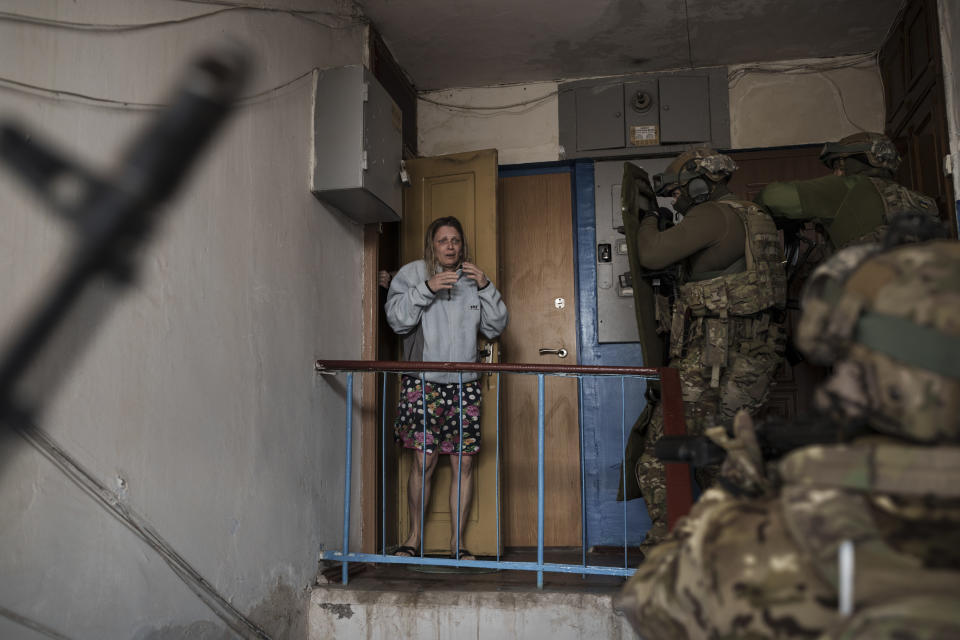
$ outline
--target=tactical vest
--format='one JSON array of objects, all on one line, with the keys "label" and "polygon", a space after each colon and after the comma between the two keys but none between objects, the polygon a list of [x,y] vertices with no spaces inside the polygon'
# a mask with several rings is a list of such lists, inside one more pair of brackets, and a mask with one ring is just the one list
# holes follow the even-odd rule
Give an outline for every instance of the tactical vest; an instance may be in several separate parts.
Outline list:
[{"label": "tactical vest", "polygon": [[883,237],[888,225],[897,214],[904,211],[927,211],[933,220],[939,221],[939,213],[936,203],[932,198],[909,189],[891,180],[871,176],[867,177],[880,195],[883,205],[882,223],[868,233],[849,239],[844,239],[841,233],[833,240],[838,248],[859,244],[879,242]]},{"label": "tactical vest", "polygon": [[936,446],[914,445],[885,438],[849,444],[815,445],[802,448],[788,454],[779,464],[780,477],[785,484],[801,486],[809,488],[838,489],[863,493],[921,497],[925,496],[955,500],[960,499],[960,446],[941,444]]},{"label": "tactical vest", "polygon": [[[960,496],[960,446],[920,446],[888,441],[806,447],[790,454],[778,465],[784,485],[781,493],[782,515],[804,562],[827,584],[839,584],[838,546],[846,540],[853,544],[852,580],[855,609],[851,618],[840,618],[821,638],[954,638],[960,634],[960,609],[957,605],[960,591],[960,573],[952,567],[941,546],[956,540],[957,500]],[[916,524],[938,522],[933,534]]]},{"label": "tactical vest", "polygon": [[[744,258],[719,274],[693,274],[693,279],[681,285],[677,291],[671,326],[670,356],[675,357],[682,356],[688,315],[704,324],[705,345],[701,365],[711,370],[711,387],[718,387],[720,370],[728,365],[728,351],[730,340],[729,317],[755,316],[773,308],[784,308],[786,303],[786,279],[778,231],[772,219],[756,205],[746,202],[725,200],[718,203],[731,207],[744,225],[746,240]],[[769,315],[751,324],[758,332],[770,328]]]},{"label": "tactical vest", "polygon": [[938,209],[936,203],[932,198],[906,188],[895,182],[875,177],[869,178],[882,197],[884,205],[884,216],[885,222],[889,222],[890,218],[898,212],[906,210],[924,210],[930,212],[933,216],[938,217]]},{"label": "tactical vest", "polygon": [[730,316],[747,316],[775,307],[784,309],[786,302],[786,278],[778,231],[771,217],[754,204],[740,201],[722,201],[717,203],[732,207],[746,228],[746,238],[743,270],[736,273],[726,273],[706,278],[701,277],[680,286],[677,295],[677,310],[690,313],[694,316],[713,316],[723,318]]}]

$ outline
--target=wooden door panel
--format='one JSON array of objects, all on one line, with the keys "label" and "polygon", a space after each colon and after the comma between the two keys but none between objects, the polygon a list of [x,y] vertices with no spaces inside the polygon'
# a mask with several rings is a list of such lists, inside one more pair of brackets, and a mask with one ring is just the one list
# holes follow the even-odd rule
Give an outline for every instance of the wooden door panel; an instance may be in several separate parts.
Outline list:
[{"label": "wooden door panel", "polygon": [[[407,160],[407,167],[411,177],[411,186],[404,192],[404,218],[401,224],[401,262],[405,264],[422,257],[425,228],[436,218],[453,215],[461,221],[473,261],[496,283],[498,259],[496,190],[497,186],[497,153],[494,149],[436,157]],[[495,375],[482,378],[483,400],[481,418],[481,448],[475,467],[475,488],[464,539],[460,545],[478,555],[496,555],[498,551],[497,520],[496,435],[497,391]],[[457,457],[443,455],[434,474],[431,497],[426,509],[424,545],[426,553],[448,553],[452,521],[456,516],[449,508],[448,494],[451,480],[457,481],[448,461]],[[406,505],[407,480],[413,455],[405,450],[398,463],[396,500],[401,539],[409,529],[409,515]],[[493,344],[494,358],[496,362],[497,352]]]},{"label": "wooden door panel", "polygon": [[949,226],[953,237],[957,237],[954,194],[952,181],[942,170],[944,159],[949,151],[939,25],[936,0],[909,0],[879,54],[880,68],[885,90],[886,123],[885,131],[895,142],[904,159],[896,179],[903,185],[935,198],[942,218]]},{"label": "wooden door panel", "polygon": [[[819,159],[820,145],[797,148],[736,152],[729,154],[739,166],[729,184],[731,190],[737,197],[752,201],[769,182],[806,180],[827,175],[831,172]],[[776,373],[775,382],[765,406],[756,414],[759,419],[777,416],[788,420],[811,411],[814,388],[824,379],[827,370],[804,361],[791,363],[785,360]],[[803,284],[802,280],[796,279],[789,284],[788,299],[798,300]],[[794,335],[799,313],[795,310],[790,310],[787,319],[787,334]],[[821,251],[811,255],[811,263],[823,256]]]},{"label": "wooden door panel", "polygon": [[[515,363],[572,364],[577,362],[571,183],[568,172],[500,178],[500,232],[504,299],[510,314],[510,325],[501,340],[503,360]],[[505,546],[534,546],[537,542],[538,379],[531,375],[510,375],[503,378],[503,531]],[[546,546],[577,546],[581,544],[579,417],[577,382],[574,378],[545,377],[545,515],[544,538]],[[567,349],[567,358],[539,355],[539,348]]]}]

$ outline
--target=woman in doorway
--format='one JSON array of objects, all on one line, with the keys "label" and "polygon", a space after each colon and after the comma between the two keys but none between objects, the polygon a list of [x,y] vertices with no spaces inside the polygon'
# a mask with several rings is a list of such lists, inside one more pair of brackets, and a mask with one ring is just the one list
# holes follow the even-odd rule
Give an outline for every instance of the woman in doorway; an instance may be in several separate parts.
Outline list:
[{"label": "woman in doorway", "polygon": [[[425,231],[424,258],[407,264],[398,271],[390,283],[385,310],[390,327],[402,337],[403,359],[409,361],[442,362],[477,362],[477,332],[489,338],[496,338],[506,327],[508,314],[500,294],[481,269],[471,262],[461,223],[457,218],[450,216],[434,220]],[[419,375],[402,375],[401,396],[394,428],[395,440],[416,453],[408,481],[408,503],[412,530],[394,555],[415,556],[420,554],[421,534],[421,501],[429,502],[432,477],[440,454],[449,455],[454,473],[449,496],[451,514],[460,514],[451,521],[451,548],[458,559],[470,560],[474,557],[462,546],[467,514],[472,497],[474,459],[480,448],[480,415],[481,389],[476,372],[464,372],[460,386],[460,373],[425,372],[425,393]]]}]

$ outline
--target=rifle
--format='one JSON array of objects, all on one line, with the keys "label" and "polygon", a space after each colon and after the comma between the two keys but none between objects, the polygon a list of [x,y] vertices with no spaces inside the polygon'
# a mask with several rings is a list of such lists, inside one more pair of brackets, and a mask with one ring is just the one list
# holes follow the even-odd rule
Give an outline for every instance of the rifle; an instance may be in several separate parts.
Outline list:
[{"label": "rifle", "polygon": [[[72,225],[78,237],[63,266],[30,314],[25,318],[0,356],[0,423],[22,423],[25,415],[36,413],[45,398],[52,396],[57,383],[108,311],[112,290],[135,281],[140,248],[149,242],[164,211],[158,206],[171,196],[230,111],[250,68],[245,51],[232,45],[200,56],[190,64],[170,103],[132,142],[113,174],[99,175],[35,139],[34,134],[11,122],[0,121],[0,162],[5,163],[61,217]],[[118,286],[96,287],[98,281]]]},{"label": "rifle", "polygon": [[[864,429],[859,425],[839,425],[823,415],[814,415],[788,421],[779,417],[770,419],[755,426],[755,433],[764,460],[778,460],[794,450],[815,444],[835,444],[860,434]],[[655,443],[655,456],[663,462],[689,463],[696,467],[716,465],[723,462],[727,454],[726,450],[705,436],[663,436]],[[724,425],[728,434],[732,434],[732,425]]]}]

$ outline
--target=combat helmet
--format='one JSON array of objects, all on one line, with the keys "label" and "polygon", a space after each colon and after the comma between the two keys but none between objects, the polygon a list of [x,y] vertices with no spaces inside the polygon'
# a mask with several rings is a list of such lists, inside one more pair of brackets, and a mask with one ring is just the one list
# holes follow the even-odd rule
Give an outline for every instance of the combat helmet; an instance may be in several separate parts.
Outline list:
[{"label": "combat helmet", "polygon": [[674,206],[675,211],[684,213],[691,207],[726,193],[726,189],[719,189],[720,185],[725,185],[737,167],[732,158],[707,147],[700,147],[684,152],[673,160],[663,172],[653,177],[654,190],[658,196],[669,197],[676,189],[681,192]]},{"label": "combat helmet", "polygon": [[901,159],[894,143],[884,134],[872,132],[861,132],[847,136],[836,142],[825,143],[819,159],[828,167],[834,169],[839,160],[851,158],[862,163],[864,171],[851,170],[853,166],[844,166],[848,173],[870,173],[869,167],[878,170],[891,177],[899,167]]},{"label": "combat helmet", "polygon": [[804,291],[796,341],[798,348],[815,363],[835,366],[832,376],[817,391],[816,404],[846,421],[862,421],[876,431],[922,443],[960,441],[960,242],[937,240],[920,244],[908,244],[883,251],[879,245],[859,245],[842,250],[814,271]]}]

